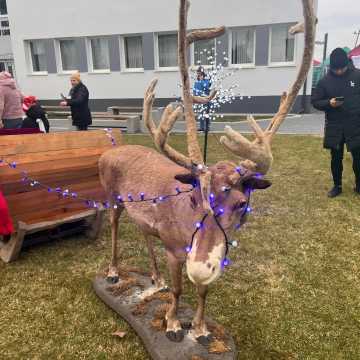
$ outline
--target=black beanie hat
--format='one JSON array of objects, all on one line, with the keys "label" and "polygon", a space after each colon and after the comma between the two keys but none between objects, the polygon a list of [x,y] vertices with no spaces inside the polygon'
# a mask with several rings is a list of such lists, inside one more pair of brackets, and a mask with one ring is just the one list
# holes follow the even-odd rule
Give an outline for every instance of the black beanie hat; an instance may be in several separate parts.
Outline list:
[{"label": "black beanie hat", "polygon": [[334,70],[339,69],[345,68],[349,63],[349,60],[347,55],[345,51],[341,48],[335,48],[337,49],[333,50],[330,56],[330,68]]}]

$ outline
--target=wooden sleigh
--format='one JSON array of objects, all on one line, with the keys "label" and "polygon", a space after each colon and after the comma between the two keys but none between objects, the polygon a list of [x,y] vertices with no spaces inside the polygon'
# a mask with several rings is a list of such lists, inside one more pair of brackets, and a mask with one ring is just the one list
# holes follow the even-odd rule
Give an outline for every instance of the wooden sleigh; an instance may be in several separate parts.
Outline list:
[{"label": "wooden sleigh", "polygon": [[[0,243],[0,256],[3,261],[10,262],[15,260],[28,239],[29,235],[42,233],[43,237],[54,238],[59,237],[72,231],[84,231],[90,238],[96,238],[99,234],[104,213],[104,207],[90,208],[83,199],[105,200],[104,193],[98,178],[98,159],[102,154],[113,146],[111,140],[103,129],[89,132],[68,132],[45,134],[40,134],[5,136],[0,136],[0,157],[3,161],[0,165],[0,186],[8,203],[10,214],[15,226],[15,233],[9,238],[4,238]],[[121,130],[113,130],[112,134],[117,145],[121,143]],[[45,186],[36,183],[31,185],[31,180],[23,181],[24,177],[38,181]],[[63,196],[59,189],[64,191],[69,190],[69,195]],[[13,162],[17,163],[15,169],[8,164]],[[77,194],[77,198],[72,198],[71,193]],[[52,189],[49,193],[48,186]]]}]

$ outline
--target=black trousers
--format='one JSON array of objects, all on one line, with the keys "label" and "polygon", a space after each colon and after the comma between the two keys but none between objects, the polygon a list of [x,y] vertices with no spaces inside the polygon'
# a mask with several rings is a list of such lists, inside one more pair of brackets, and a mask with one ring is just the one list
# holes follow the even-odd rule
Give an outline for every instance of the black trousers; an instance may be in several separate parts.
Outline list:
[{"label": "black trousers", "polygon": [[[341,186],[342,184],[343,163],[344,151],[344,147],[345,143],[343,140],[336,149],[331,149],[331,168],[334,184],[336,186]],[[360,189],[360,147],[352,150],[351,152],[353,160],[353,170],[355,175],[356,187]]]},{"label": "black trousers", "polygon": [[88,125],[78,125],[76,126],[78,131],[87,131],[88,129]]}]

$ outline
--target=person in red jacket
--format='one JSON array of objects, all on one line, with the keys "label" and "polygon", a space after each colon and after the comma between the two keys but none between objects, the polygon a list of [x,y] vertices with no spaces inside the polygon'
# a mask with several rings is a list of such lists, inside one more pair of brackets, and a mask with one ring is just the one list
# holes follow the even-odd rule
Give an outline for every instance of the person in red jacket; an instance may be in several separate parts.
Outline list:
[{"label": "person in red jacket", "polygon": [[9,213],[7,204],[5,199],[3,195],[0,190],[0,236],[4,236],[6,237],[10,235],[13,231],[13,226]]}]

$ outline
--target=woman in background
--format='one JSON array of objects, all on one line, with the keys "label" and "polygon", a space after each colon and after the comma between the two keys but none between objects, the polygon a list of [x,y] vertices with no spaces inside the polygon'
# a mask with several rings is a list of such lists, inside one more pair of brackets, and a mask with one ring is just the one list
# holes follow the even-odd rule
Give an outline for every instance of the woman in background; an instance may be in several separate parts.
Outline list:
[{"label": "woman in background", "polygon": [[10,73],[4,71],[0,73],[0,118],[3,122],[0,122],[0,127],[4,127],[6,129],[13,129],[20,128],[22,124],[23,119],[23,115],[22,105],[23,95],[17,87],[15,81]]},{"label": "woman in background", "polygon": [[76,126],[79,131],[87,130],[89,125],[92,124],[91,114],[88,103],[89,103],[89,92],[86,86],[81,82],[80,74],[81,73],[77,72],[71,75],[71,82],[72,88],[70,91],[70,99],[65,99],[59,104],[62,106],[70,106],[73,124],[73,126]]}]

